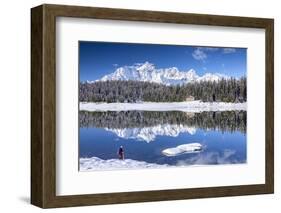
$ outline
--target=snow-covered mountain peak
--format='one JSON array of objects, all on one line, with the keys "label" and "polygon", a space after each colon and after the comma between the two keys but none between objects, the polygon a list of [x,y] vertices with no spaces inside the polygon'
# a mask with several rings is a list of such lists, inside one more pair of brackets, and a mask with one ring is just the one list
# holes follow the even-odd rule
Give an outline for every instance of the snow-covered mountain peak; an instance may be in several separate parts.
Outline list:
[{"label": "snow-covered mountain peak", "polygon": [[155,69],[155,68],[154,64],[147,62],[143,63],[141,63],[135,64],[136,70],[143,72],[156,70]]},{"label": "snow-covered mountain peak", "polygon": [[113,73],[103,76],[99,81],[105,81],[122,80],[126,81],[128,80],[148,82],[158,83],[168,85],[180,85],[192,82],[205,81],[217,81],[223,78],[229,78],[226,76],[221,74],[217,74],[207,73],[200,77],[193,68],[187,71],[181,71],[176,67],[165,68],[161,68],[157,69],[155,65],[149,62],[145,62],[143,63],[137,63],[133,65],[129,66],[125,66],[117,68]]},{"label": "snow-covered mountain peak", "polygon": [[196,71],[193,69],[191,69],[187,72],[191,75],[196,75]]}]

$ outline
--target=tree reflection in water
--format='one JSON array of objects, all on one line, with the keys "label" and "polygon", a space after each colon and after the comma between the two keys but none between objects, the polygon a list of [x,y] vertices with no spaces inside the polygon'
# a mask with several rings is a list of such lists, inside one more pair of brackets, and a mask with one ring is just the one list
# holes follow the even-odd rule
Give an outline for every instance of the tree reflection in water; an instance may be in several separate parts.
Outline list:
[{"label": "tree reflection in water", "polygon": [[209,130],[218,130],[222,132],[230,132],[239,131],[246,134],[247,118],[247,111],[222,111],[212,112],[190,113],[178,111],[123,111],[117,112],[113,111],[101,112],[97,112],[79,111],[79,121],[80,127],[85,128],[95,127],[96,128],[118,129],[133,128],[139,128],[150,127],[167,124],[174,125],[182,125],[198,129]]}]

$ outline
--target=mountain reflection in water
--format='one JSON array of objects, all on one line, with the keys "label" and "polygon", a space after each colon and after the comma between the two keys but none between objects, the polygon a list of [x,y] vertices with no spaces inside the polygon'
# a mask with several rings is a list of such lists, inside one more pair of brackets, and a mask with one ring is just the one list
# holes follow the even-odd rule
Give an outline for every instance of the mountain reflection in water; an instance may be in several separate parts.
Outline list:
[{"label": "mountain reflection in water", "polygon": [[[211,112],[189,113],[178,111],[113,111],[97,112],[79,111],[79,118],[80,131],[79,140],[79,154],[81,170],[86,171],[102,170],[124,168],[135,168],[137,164],[139,168],[154,168],[172,166],[201,165],[228,164],[247,163],[247,157],[246,130],[247,122],[247,111],[223,111]],[[187,154],[180,154],[167,156],[163,154],[163,150],[169,150],[187,145],[192,143],[198,143],[204,147],[200,152],[184,152]],[[123,146],[125,150],[125,161],[122,163],[118,161],[117,151],[120,146]]]},{"label": "mountain reflection in water", "polygon": [[[150,141],[154,139],[148,136],[152,134],[157,135],[163,135],[176,136],[180,133],[187,132],[191,134],[195,134],[196,129],[211,130],[218,130],[222,132],[231,132],[238,131],[246,134],[247,119],[246,118],[247,111],[232,111],[191,113],[176,111],[169,112],[141,111],[126,111],[116,112],[112,111],[102,112],[94,112],[80,111],[79,115],[80,127],[85,128],[95,127],[96,128],[103,128],[116,134],[121,137],[128,138],[134,138],[140,140]],[[142,136],[147,135],[147,138]]]}]

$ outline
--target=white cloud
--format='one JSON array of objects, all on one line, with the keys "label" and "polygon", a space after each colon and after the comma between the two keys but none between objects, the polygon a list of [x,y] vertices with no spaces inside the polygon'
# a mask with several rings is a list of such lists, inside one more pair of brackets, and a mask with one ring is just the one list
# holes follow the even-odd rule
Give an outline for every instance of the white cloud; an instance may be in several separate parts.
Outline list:
[{"label": "white cloud", "polygon": [[205,58],[206,60],[208,56],[207,57],[207,52],[214,52],[219,50],[219,48],[213,47],[199,47],[195,49],[192,54],[193,58],[200,61],[205,62]]},{"label": "white cloud", "polygon": [[193,51],[192,55],[195,60],[199,60],[200,61],[205,62],[208,57],[208,52],[215,52],[221,50],[222,50],[223,55],[224,54],[229,54],[237,52],[235,48],[225,48],[209,47],[198,47]]},{"label": "white cloud", "polygon": [[203,48],[197,48],[193,51],[192,55],[195,60],[203,61],[204,63],[205,59],[207,59],[207,54],[201,49]]},{"label": "white cloud", "polygon": [[120,65],[116,64],[112,64],[114,68],[115,67],[118,67]]},{"label": "white cloud", "polygon": [[224,48],[223,51],[224,55],[225,54],[235,53],[236,51],[236,49],[234,48]]}]

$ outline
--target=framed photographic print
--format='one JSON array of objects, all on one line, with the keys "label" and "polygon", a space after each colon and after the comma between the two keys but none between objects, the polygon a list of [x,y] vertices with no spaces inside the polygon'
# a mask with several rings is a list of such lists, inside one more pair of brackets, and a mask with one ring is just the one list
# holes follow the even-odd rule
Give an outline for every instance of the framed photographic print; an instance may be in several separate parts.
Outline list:
[{"label": "framed photographic print", "polygon": [[31,204],[44,208],[169,200],[274,193],[274,47],[274,19],[207,15],[118,9],[54,5],[42,5],[31,9],[31,111]]}]

